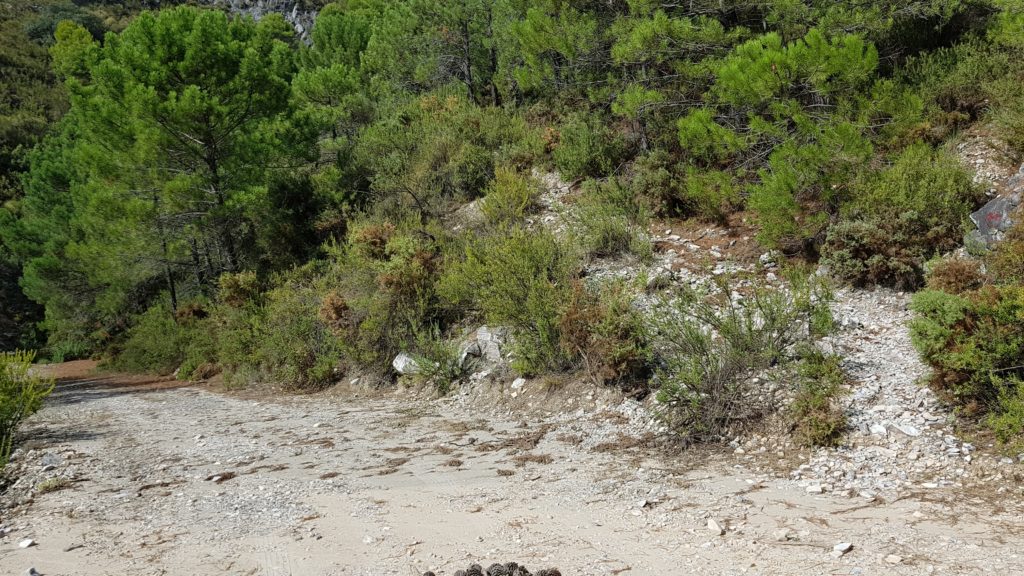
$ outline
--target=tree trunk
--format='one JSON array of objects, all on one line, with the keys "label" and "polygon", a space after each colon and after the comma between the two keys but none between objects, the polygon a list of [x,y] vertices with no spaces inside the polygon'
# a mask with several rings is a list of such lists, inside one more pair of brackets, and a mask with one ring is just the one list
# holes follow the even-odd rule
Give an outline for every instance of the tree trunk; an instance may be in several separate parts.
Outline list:
[{"label": "tree trunk", "polygon": [[498,62],[493,30],[493,10],[489,8],[487,16],[488,20],[487,30],[490,46],[489,50],[490,60],[489,87],[491,95],[492,104],[495,106],[501,106],[501,97],[495,82],[495,78],[498,70]]},{"label": "tree trunk", "polygon": [[165,228],[161,216],[160,209],[159,197],[155,192],[152,197],[157,227],[157,233],[160,238],[161,244],[165,277],[169,293],[172,314],[176,314],[178,307],[178,300],[174,276],[170,264],[171,263]]},{"label": "tree trunk", "polygon": [[[237,250],[231,232],[231,223],[224,213],[215,216],[215,226],[224,248],[226,259],[225,271],[232,273],[238,271],[238,259]],[[218,160],[215,151],[209,150],[207,156],[206,161],[210,174],[210,182],[211,190],[215,196],[218,208],[222,212],[226,211],[226,201],[219,173]]]}]

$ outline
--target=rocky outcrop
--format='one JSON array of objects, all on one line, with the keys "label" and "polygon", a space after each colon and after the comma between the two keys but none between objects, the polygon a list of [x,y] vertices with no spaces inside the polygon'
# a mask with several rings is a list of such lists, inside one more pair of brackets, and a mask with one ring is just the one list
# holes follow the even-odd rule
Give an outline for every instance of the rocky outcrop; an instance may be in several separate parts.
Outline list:
[{"label": "rocky outcrop", "polygon": [[303,41],[309,42],[309,35],[317,15],[319,3],[307,0],[204,0],[207,4],[221,8],[233,14],[241,14],[250,16],[257,20],[268,14],[279,13],[295,28],[296,32]]}]

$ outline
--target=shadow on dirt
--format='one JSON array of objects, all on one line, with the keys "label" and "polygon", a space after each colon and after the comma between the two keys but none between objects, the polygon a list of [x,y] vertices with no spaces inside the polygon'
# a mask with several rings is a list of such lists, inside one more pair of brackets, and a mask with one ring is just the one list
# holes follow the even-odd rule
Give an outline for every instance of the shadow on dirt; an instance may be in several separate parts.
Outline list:
[{"label": "shadow on dirt", "polygon": [[125,395],[141,395],[188,387],[190,383],[176,380],[172,378],[153,376],[149,377],[141,376],[106,375],[83,379],[73,378],[58,379],[55,389],[47,400],[47,405],[56,407],[77,405],[97,400]]}]

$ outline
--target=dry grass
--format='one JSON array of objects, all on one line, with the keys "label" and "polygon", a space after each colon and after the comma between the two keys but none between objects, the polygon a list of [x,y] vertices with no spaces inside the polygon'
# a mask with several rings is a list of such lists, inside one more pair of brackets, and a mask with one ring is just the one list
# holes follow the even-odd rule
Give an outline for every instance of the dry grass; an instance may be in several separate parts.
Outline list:
[{"label": "dry grass", "polygon": [[529,432],[522,434],[511,439],[506,442],[506,447],[513,449],[517,451],[524,452],[534,449],[553,427],[551,424],[545,424]]},{"label": "dry grass", "polygon": [[206,481],[212,481],[217,484],[220,484],[227,481],[237,477],[237,473],[232,471],[225,472],[212,475],[205,478]]},{"label": "dry grass", "polygon": [[72,485],[72,481],[70,479],[63,477],[56,477],[45,480],[36,486],[36,493],[40,495],[57,491],[68,488]]},{"label": "dry grass", "polygon": [[635,437],[620,433],[615,441],[602,443],[594,446],[593,451],[596,452],[606,453],[623,451],[644,446],[651,442],[654,438],[654,434],[648,433],[640,437]]},{"label": "dry grass", "polygon": [[561,433],[555,439],[566,444],[573,445],[578,445],[583,442],[584,438],[581,434],[577,434]]},{"label": "dry grass", "polygon": [[528,453],[524,454],[520,454],[512,458],[517,467],[523,467],[528,463],[545,464],[549,464],[553,462],[553,457],[549,454],[532,454]]}]

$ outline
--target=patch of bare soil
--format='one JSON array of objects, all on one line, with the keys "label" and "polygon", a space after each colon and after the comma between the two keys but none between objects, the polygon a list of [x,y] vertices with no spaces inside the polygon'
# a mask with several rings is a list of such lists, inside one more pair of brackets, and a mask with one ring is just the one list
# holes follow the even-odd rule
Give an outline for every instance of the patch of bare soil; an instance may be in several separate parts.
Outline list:
[{"label": "patch of bare soil", "polygon": [[[22,574],[31,568],[46,576],[259,574],[276,575],[450,575],[474,562],[486,566],[511,559],[534,568],[556,568],[564,575],[653,574],[1011,574],[1024,572],[1022,512],[1018,498],[996,500],[964,488],[948,487],[871,496],[809,493],[798,481],[757,471],[747,459],[714,451],[673,452],[651,446],[629,400],[594,399],[600,406],[548,412],[538,405],[523,427],[524,413],[504,405],[473,409],[458,398],[412,400],[405,391],[371,398],[330,393],[281,399],[240,397],[165,381],[91,374],[80,365],[51,367],[63,379],[47,406],[26,424],[26,441],[10,467],[19,480],[8,489],[0,518],[0,574]],[[39,490],[50,478],[66,478],[58,491]],[[833,550],[842,541],[853,545],[842,554]],[[601,415],[610,411],[626,415],[625,419]]]}]

